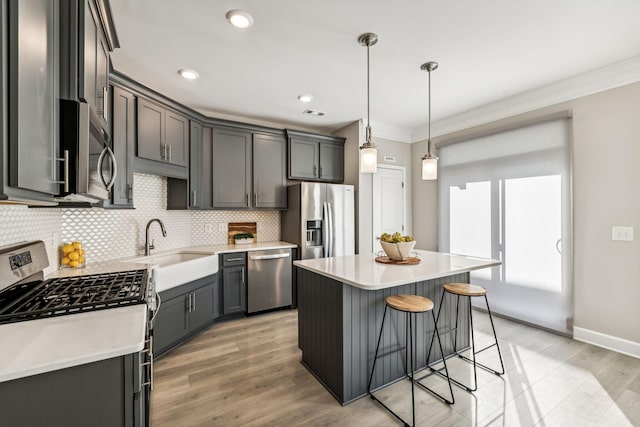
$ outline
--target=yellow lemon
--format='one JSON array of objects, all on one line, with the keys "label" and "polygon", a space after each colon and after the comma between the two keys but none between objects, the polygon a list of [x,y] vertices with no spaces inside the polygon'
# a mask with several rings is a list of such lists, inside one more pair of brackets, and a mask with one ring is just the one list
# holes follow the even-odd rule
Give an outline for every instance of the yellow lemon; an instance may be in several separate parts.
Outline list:
[{"label": "yellow lemon", "polygon": [[84,255],[85,254],[85,250],[83,249],[79,249],[79,253],[80,255]]},{"label": "yellow lemon", "polygon": [[63,253],[66,254],[74,250],[74,248],[72,244],[65,244],[62,248]]},{"label": "yellow lemon", "polygon": [[80,256],[78,260],[78,261],[80,264],[84,264],[85,260],[84,256]]},{"label": "yellow lemon", "polygon": [[78,261],[75,261],[73,260],[69,262],[70,267],[75,268],[77,268],[79,265]]},{"label": "yellow lemon", "polygon": [[80,249],[82,248],[82,244],[80,242],[76,241],[72,242],[73,249]]},{"label": "yellow lemon", "polygon": [[72,261],[77,261],[79,258],[79,256],[77,252],[73,251],[68,254],[68,258]]},{"label": "yellow lemon", "polygon": [[67,257],[63,257],[61,261],[62,264],[64,265],[68,265],[70,261],[71,260]]}]

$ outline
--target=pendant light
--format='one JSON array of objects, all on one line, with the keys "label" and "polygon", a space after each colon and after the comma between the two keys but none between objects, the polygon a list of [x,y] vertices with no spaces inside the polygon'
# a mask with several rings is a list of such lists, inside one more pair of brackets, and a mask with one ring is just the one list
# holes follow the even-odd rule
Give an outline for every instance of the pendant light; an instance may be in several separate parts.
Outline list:
[{"label": "pendant light", "polygon": [[438,68],[438,63],[431,61],[421,65],[420,70],[428,72],[428,129],[427,152],[422,158],[422,180],[437,180],[437,165],[438,157],[431,154],[431,80],[430,73]]},{"label": "pendant light", "polygon": [[369,48],[378,42],[378,36],[373,33],[364,33],[358,37],[358,42],[362,45],[367,47],[367,123],[365,137],[365,143],[360,147],[360,172],[365,173],[376,173],[377,169],[377,146],[371,142],[370,109],[370,86],[369,71],[370,67],[369,62]]}]

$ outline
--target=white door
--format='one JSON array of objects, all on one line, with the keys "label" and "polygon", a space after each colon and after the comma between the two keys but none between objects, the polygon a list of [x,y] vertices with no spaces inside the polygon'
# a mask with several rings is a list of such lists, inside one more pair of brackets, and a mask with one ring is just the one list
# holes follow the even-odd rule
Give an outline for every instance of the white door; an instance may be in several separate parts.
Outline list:
[{"label": "white door", "polygon": [[373,176],[373,248],[374,254],[382,250],[378,240],[379,236],[385,232],[391,234],[395,232],[399,232],[403,235],[407,233],[406,226],[406,201],[405,168],[383,164],[379,164],[377,172]]}]

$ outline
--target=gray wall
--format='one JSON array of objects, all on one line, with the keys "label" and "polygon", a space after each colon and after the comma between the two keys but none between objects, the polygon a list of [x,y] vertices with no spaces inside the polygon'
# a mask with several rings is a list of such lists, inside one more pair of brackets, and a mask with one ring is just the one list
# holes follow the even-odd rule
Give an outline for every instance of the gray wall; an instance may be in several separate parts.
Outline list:
[{"label": "gray wall", "polygon": [[[640,82],[577,99],[529,113],[532,116],[570,109],[573,113],[573,204],[574,226],[574,294],[575,326],[640,344],[640,311],[637,306],[640,301],[640,193],[636,187],[640,181]],[[413,145],[414,175],[414,234],[422,249],[435,249],[437,245],[437,184],[433,182],[421,182],[416,164],[420,155],[427,150],[425,141]],[[613,225],[633,226],[635,233],[635,242],[611,241],[611,229]]]}]

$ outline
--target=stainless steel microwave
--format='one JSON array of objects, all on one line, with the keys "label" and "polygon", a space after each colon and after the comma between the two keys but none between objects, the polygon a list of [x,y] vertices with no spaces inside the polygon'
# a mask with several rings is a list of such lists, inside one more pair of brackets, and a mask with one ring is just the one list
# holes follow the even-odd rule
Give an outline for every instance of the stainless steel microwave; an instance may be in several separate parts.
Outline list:
[{"label": "stainless steel microwave", "polygon": [[115,182],[117,171],[117,165],[108,129],[104,128],[103,123],[87,103],[83,102],[62,99],[60,109],[61,124],[60,129],[60,144],[64,160],[62,173],[66,182],[64,190],[56,200],[63,201],[96,203],[109,198],[109,193]]}]

